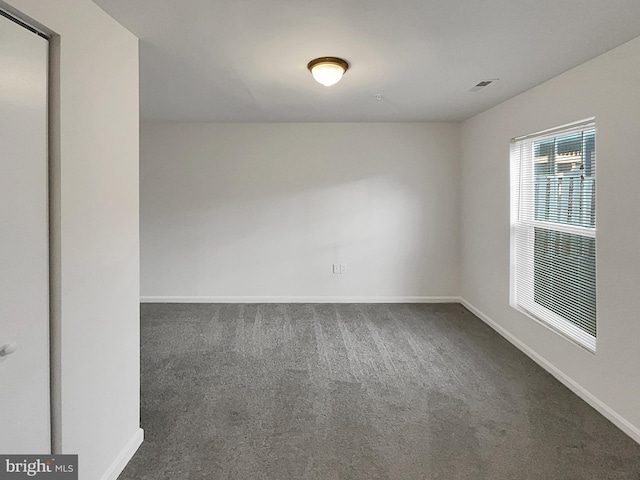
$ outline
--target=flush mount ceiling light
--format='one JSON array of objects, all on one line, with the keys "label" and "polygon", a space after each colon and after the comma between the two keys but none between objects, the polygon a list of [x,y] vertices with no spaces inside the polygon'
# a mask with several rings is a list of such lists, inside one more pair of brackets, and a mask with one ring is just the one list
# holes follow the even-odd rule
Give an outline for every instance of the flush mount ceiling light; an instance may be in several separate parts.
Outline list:
[{"label": "flush mount ceiling light", "polygon": [[335,57],[321,57],[313,60],[308,63],[307,67],[316,81],[321,84],[328,87],[337,83],[348,69],[349,65],[345,60]]}]

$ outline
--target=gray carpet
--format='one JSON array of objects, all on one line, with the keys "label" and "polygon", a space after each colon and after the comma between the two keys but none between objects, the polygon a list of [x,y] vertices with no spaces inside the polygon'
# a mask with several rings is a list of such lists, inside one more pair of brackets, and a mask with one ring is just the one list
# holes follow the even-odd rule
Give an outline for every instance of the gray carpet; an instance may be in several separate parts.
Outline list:
[{"label": "gray carpet", "polygon": [[148,304],[142,306],[142,424],[147,439],[119,479],[337,479],[471,479],[504,480],[640,479],[640,447],[585,403],[460,305],[398,305],[264,304],[258,305]]}]

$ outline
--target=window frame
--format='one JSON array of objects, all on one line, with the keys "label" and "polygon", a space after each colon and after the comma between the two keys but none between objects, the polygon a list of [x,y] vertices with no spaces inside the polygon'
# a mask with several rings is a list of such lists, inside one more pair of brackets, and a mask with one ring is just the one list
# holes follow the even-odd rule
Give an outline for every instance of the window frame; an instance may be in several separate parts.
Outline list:
[{"label": "window frame", "polygon": [[[595,337],[555,312],[534,301],[535,289],[534,274],[535,266],[535,243],[532,238],[525,242],[518,242],[517,236],[534,237],[536,227],[549,231],[566,233],[596,239],[597,223],[592,227],[587,227],[556,222],[535,220],[535,181],[529,181],[527,189],[522,183],[521,168],[529,169],[523,173],[533,180],[535,176],[535,154],[523,154],[522,147],[525,141],[533,149],[537,140],[584,131],[593,130],[597,136],[594,116],[587,119],[512,139],[510,146],[510,281],[509,303],[511,307],[546,327],[568,339],[592,353],[596,352],[597,326],[597,300],[596,307]],[[524,256],[530,263],[527,268],[517,268],[516,255],[518,245],[526,248]],[[597,153],[592,176],[597,179]],[[594,200],[597,209],[597,188]],[[594,285],[597,295],[597,274]],[[597,240],[594,255],[597,259]]]}]

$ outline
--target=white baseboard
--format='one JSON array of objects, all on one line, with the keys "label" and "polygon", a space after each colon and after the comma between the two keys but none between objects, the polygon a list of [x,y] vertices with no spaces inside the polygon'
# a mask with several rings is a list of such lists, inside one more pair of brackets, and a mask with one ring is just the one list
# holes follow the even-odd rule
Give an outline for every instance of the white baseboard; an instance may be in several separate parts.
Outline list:
[{"label": "white baseboard", "polygon": [[139,428],[132,437],[102,476],[100,480],[116,480],[136,452],[143,441],[144,437],[144,432],[142,428]]},{"label": "white baseboard", "polygon": [[406,296],[372,297],[337,297],[315,296],[285,296],[281,297],[271,296],[227,296],[229,297],[217,296],[143,296],[139,298],[141,303],[459,303],[461,298],[454,296]]},{"label": "white baseboard", "polygon": [[465,307],[529,357],[591,406],[625,433],[638,443],[640,443],[640,429],[632,424],[602,401],[590,392],[561,371],[494,321],[463,298],[460,298],[460,303]]}]

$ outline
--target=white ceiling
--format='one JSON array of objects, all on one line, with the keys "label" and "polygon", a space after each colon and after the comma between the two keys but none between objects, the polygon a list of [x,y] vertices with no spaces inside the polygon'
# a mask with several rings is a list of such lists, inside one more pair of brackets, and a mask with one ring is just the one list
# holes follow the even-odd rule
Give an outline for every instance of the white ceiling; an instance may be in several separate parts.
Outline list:
[{"label": "white ceiling", "polygon": [[[140,39],[141,118],[164,121],[263,122],[362,121],[461,121],[633,38],[640,35],[640,0],[164,0],[93,0]],[[317,84],[306,69],[307,62],[319,56],[340,56],[352,65],[340,83],[328,88]],[[477,93],[468,92],[480,80],[495,78],[500,80]],[[376,101],[375,94],[383,95],[382,101]]]}]

